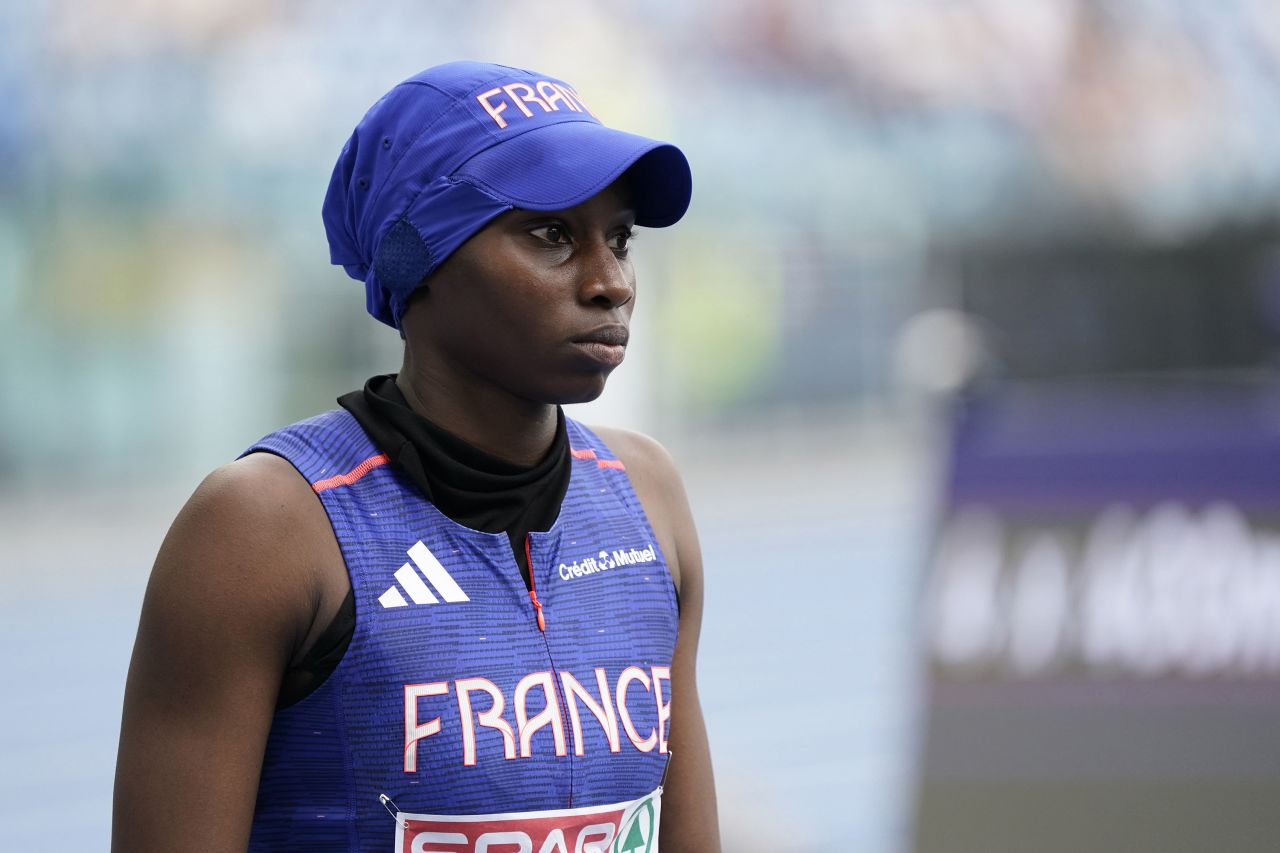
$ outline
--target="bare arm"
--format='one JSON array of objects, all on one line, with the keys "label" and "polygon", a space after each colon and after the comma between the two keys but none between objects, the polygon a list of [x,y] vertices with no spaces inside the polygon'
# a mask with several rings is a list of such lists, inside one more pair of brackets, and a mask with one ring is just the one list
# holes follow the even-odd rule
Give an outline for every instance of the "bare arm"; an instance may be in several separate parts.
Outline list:
[{"label": "bare arm", "polygon": [[283,670],[311,633],[322,599],[316,566],[338,554],[331,532],[325,537],[324,513],[304,480],[281,458],[257,453],[217,470],[204,481],[177,517],[159,553],[148,586],[127,682],[116,776],[112,844],[114,853],[148,853],[152,851],[244,851],[248,839],[264,750]]},{"label": "bare arm", "polygon": [[601,428],[596,430],[623,462],[667,558],[681,601],[679,633],[672,668],[672,715],[669,745],[672,755],[665,786],[660,833],[662,849],[668,853],[718,853],[720,845],[714,781],[706,729],[698,697],[696,678],[696,659],[703,605],[703,581],[702,560],[695,527],[681,479],[669,454],[658,443],[642,435],[614,429]]}]

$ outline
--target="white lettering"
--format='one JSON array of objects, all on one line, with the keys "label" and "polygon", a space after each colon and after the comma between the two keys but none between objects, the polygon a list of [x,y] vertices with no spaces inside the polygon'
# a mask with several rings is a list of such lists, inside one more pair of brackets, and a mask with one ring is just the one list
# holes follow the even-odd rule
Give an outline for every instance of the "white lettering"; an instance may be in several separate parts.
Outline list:
[{"label": "white lettering", "polygon": [[[404,772],[417,772],[420,741],[432,736],[448,736],[461,742],[463,765],[474,766],[479,762],[481,728],[499,732],[502,739],[502,757],[508,761],[540,754],[568,755],[568,733],[572,733],[574,755],[583,756],[591,739],[584,736],[582,706],[597,720],[611,753],[621,752],[622,732],[640,752],[668,752],[667,737],[671,714],[671,669],[669,665],[627,666],[612,684],[604,667],[594,667],[595,691],[590,690],[568,671],[531,673],[518,680],[510,697],[490,679],[475,677],[446,682],[404,685]],[[449,697],[452,693],[457,705],[445,701],[444,707],[455,712],[446,725],[438,715],[422,723],[420,704],[427,697]],[[641,716],[634,719],[628,706],[629,690],[636,681],[648,695],[635,709]],[[657,723],[643,737],[636,724],[640,719]],[[515,726],[504,716],[509,703],[513,711]],[[550,729],[551,739],[534,737],[542,729]],[[557,674],[565,702],[562,706],[556,682]],[[536,690],[542,697],[541,703],[529,695]],[[489,703],[477,699],[476,694],[487,695]]]},{"label": "white lettering", "polygon": [[560,677],[568,705],[575,747],[575,754],[579,756],[584,755],[584,746],[581,719],[578,707],[578,700],[582,701],[596,718],[603,729],[610,745],[610,751],[615,753],[620,751],[620,741],[617,718],[615,714],[604,668],[598,666],[595,671],[600,697],[599,703],[573,675],[567,672],[561,672]]},{"label": "white lettering", "polygon": [[480,836],[476,842],[475,853],[487,853],[491,846],[501,845],[505,847],[515,846],[515,850],[505,850],[501,853],[532,853],[532,840],[526,833],[518,831],[508,831],[506,832],[488,832]]},{"label": "white lettering", "polygon": [[496,107],[489,102],[490,98],[501,93],[502,88],[494,88],[477,96],[478,101],[492,119],[493,119],[500,129],[507,127],[507,122],[499,114],[507,108],[505,101],[500,101]]},{"label": "white lettering", "polygon": [[615,835],[615,827],[611,824],[595,824],[584,827],[578,838],[575,847],[575,853],[608,853]]},{"label": "white lettering", "polygon": [[[428,831],[418,832],[412,837],[411,848],[412,853],[464,853],[469,850],[478,853],[533,853],[533,839],[525,830],[486,831],[476,837],[473,848],[468,836],[460,833]],[[576,834],[572,853],[609,853],[618,828],[610,823],[597,823],[584,826]],[[556,827],[549,831],[537,853],[570,853],[563,828]],[[434,846],[440,844],[449,845],[449,850]]]},{"label": "white lettering", "polygon": [[[556,756],[566,756],[567,750],[563,722],[552,677],[550,672],[540,672],[525,676],[516,686],[514,696],[521,757],[530,757],[532,753],[531,741],[534,734],[543,727],[552,726]],[[543,693],[544,705],[542,710],[530,718],[527,707],[527,698],[529,690],[535,686],[540,687]]]},{"label": "white lettering", "polygon": [[[503,693],[494,683],[484,678],[457,679],[455,686],[462,729],[463,739],[464,765],[471,766],[476,764],[477,745],[476,740],[476,724],[500,731],[503,737],[504,757],[509,760],[516,758],[515,736],[511,726],[502,716],[505,703]],[[492,702],[489,710],[473,714],[470,694],[474,691],[481,691],[488,694]]]},{"label": "white lettering", "polygon": [[600,550],[596,556],[587,556],[568,564],[562,562],[558,568],[559,577],[566,581],[624,566],[651,564],[657,561],[657,550],[651,543],[643,548]]},{"label": "white lettering", "polygon": [[634,681],[638,681],[642,683],[646,691],[651,692],[651,682],[649,676],[640,668],[632,666],[623,670],[619,677],[616,693],[617,711],[624,729],[634,746],[642,752],[651,752],[658,743],[658,735],[656,729],[652,730],[648,736],[642,739],[634,725],[626,703],[628,686]]},{"label": "white lettering", "polygon": [[427,848],[426,844],[434,844],[465,845],[469,843],[469,839],[464,835],[456,833],[422,832],[414,835],[411,847],[412,853],[457,853],[457,850],[442,850],[438,848]]},{"label": "white lettering", "polygon": [[1166,501],[1143,514],[1121,505],[1108,507],[1093,520],[1081,542],[1067,528],[1043,527],[1008,535],[999,516],[989,510],[969,509],[959,512],[940,536],[930,594],[933,654],[942,665],[965,668],[1001,667],[1026,678],[1042,675],[1071,662],[1102,672],[1124,672],[1144,677],[1280,674],[1280,532],[1254,529],[1236,506],[1220,501],[1195,512],[1181,504]]},{"label": "white lettering", "polygon": [[439,733],[441,729],[441,722],[438,716],[422,724],[418,724],[418,697],[446,695],[448,691],[448,682],[434,682],[422,684],[409,684],[404,686],[404,748],[403,767],[405,772],[415,772],[417,761],[417,742],[425,737]]},{"label": "white lettering", "polygon": [[[576,91],[550,81],[542,80],[530,85],[523,82],[514,82],[490,89],[476,96],[478,102],[500,130],[509,125],[508,118],[500,115],[513,104],[524,118],[533,118],[538,115],[565,110],[573,112],[589,112]],[[526,104],[535,104],[541,109],[541,113],[534,113]],[[505,93],[506,99],[500,98]]]},{"label": "white lettering", "polygon": [[565,840],[563,831],[559,828],[555,828],[547,837],[542,845],[539,849],[538,853],[569,853],[567,843]]},{"label": "white lettering", "polygon": [[657,711],[659,742],[659,752],[664,754],[668,752],[668,742],[666,732],[666,725],[670,719],[671,709],[669,700],[664,700],[662,681],[669,682],[671,677],[670,667],[652,667],[654,692],[657,706]]}]

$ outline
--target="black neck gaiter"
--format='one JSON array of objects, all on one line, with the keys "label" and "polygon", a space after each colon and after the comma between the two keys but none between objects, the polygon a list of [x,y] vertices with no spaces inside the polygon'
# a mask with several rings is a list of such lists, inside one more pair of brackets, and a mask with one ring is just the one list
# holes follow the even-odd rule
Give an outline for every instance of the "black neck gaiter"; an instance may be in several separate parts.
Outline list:
[{"label": "black neck gaiter", "polygon": [[339,404],[353,415],[377,445],[443,514],[467,527],[484,532],[508,534],[516,561],[529,584],[524,540],[529,532],[547,530],[556,520],[569,483],[571,463],[563,411],[558,411],[557,429],[550,449],[542,460],[530,467],[513,464],[480,450],[413,411],[396,384],[394,374],[371,377],[362,391],[348,393],[338,399]]}]

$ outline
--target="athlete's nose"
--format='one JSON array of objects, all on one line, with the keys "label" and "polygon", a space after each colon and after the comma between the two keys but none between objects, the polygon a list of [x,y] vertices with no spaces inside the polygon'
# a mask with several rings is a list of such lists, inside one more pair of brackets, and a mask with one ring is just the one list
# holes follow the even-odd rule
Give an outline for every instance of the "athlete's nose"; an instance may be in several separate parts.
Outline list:
[{"label": "athlete's nose", "polygon": [[613,249],[602,241],[584,253],[581,286],[583,299],[607,309],[620,307],[630,302],[635,296],[634,275],[630,263],[616,255]]}]

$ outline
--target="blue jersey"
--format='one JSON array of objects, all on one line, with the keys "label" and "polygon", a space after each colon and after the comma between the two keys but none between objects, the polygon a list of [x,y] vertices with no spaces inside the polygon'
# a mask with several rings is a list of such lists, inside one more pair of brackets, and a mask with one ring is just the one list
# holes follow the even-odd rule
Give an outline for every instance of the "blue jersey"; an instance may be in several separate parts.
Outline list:
[{"label": "blue jersey", "polygon": [[[478,533],[443,516],[371,441],[350,414],[338,409],[275,432],[249,449],[284,456],[311,483],[332,524],[354,591],[357,623],[345,656],[323,684],[306,698],[276,714],[266,746],[250,850],[342,850],[435,849],[472,849],[446,827],[413,837],[409,817],[495,815],[516,820],[523,814],[571,815],[609,804],[629,805],[655,791],[665,770],[670,712],[670,670],[678,623],[676,596],[667,565],[622,464],[592,431],[568,419],[573,471],[558,519],[549,531],[531,533],[526,542],[534,589],[527,589],[505,533]],[[574,849],[574,840],[559,841],[561,830],[540,824],[530,849]]]}]

